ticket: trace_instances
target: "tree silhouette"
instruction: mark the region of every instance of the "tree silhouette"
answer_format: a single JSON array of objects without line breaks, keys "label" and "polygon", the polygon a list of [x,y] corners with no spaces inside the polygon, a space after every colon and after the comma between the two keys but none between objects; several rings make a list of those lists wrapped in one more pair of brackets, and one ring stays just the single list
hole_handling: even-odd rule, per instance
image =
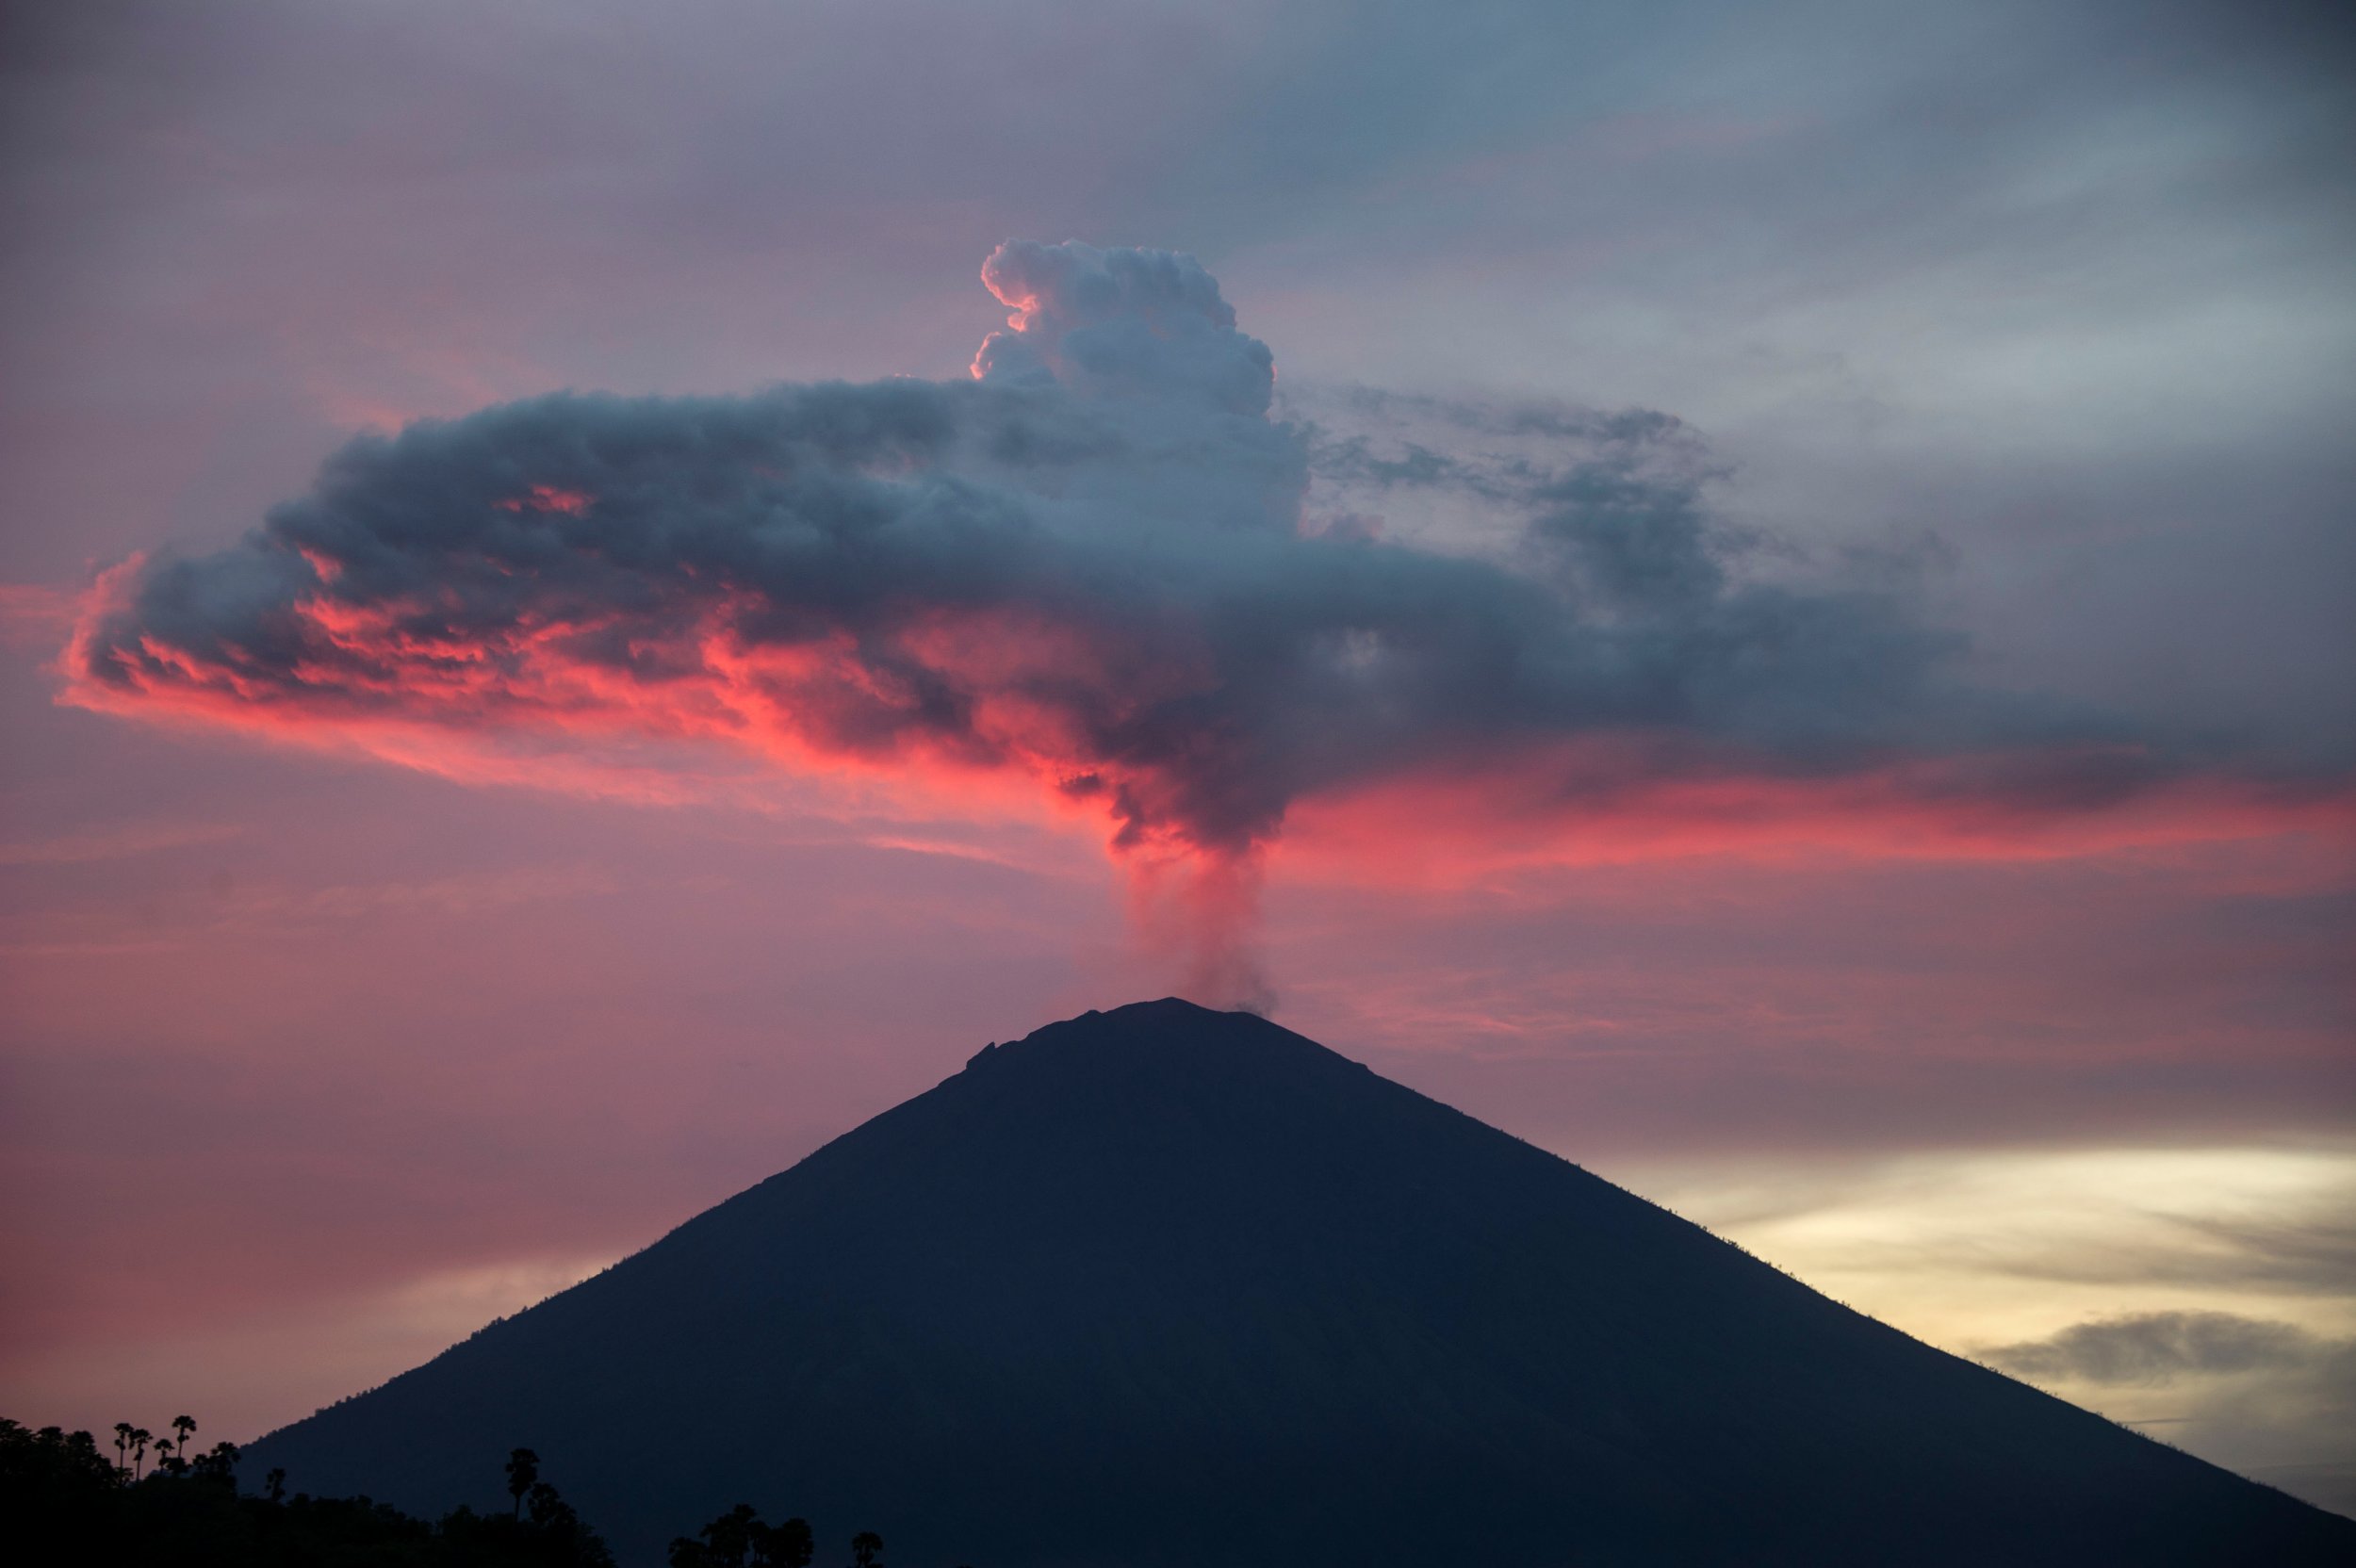
[{"label": "tree silhouette", "polygon": [[674,1538],[668,1558],[674,1568],[746,1568],[751,1546],[751,1532],[759,1524],[757,1512],[749,1504],[741,1503],[698,1529],[698,1539]]},{"label": "tree silhouette", "polygon": [[814,1555],[813,1534],[808,1522],[796,1516],[774,1527],[763,1524],[751,1505],[743,1503],[701,1527],[697,1539],[674,1538],[668,1559],[671,1568],[808,1568]]},{"label": "tree silhouette", "polygon": [[538,1479],[538,1455],[529,1448],[519,1447],[513,1450],[505,1467],[509,1491],[514,1500],[513,1516],[520,1520],[524,1497]]},{"label": "tree silhouette", "polygon": [[[115,1432],[118,1462],[109,1462],[92,1434],[49,1428],[35,1431],[0,1418],[0,1552],[14,1549],[8,1561],[212,1565],[268,1568],[615,1568],[611,1551],[551,1485],[533,1479],[522,1507],[529,1519],[481,1515],[463,1506],[434,1522],[414,1517],[366,1497],[283,1496],[284,1472],[271,1472],[268,1495],[241,1495],[235,1485],[236,1445],[221,1442],[193,1460],[192,1420],[174,1424],[175,1437],[158,1438],[125,1422]],[[195,1478],[178,1484],[148,1486],[131,1480],[151,1447],[159,1466]]]},{"label": "tree silhouette", "polygon": [[809,1568],[814,1555],[814,1540],[812,1530],[806,1520],[794,1516],[777,1526],[756,1530],[754,1544],[756,1568]]},{"label": "tree silhouette", "polygon": [[578,1512],[563,1500],[556,1488],[548,1482],[539,1481],[532,1486],[526,1499],[528,1516],[532,1524],[547,1532],[568,1534],[580,1528]]},{"label": "tree silhouette", "polygon": [[[414,1517],[366,1496],[286,1495],[285,1470],[271,1469],[260,1494],[239,1494],[234,1472],[240,1450],[226,1441],[196,1455],[193,1419],[182,1417],[163,1439],[125,1422],[115,1428],[116,1462],[110,1463],[90,1432],[28,1429],[0,1418],[0,1549],[23,1541],[70,1543],[73,1549],[56,1560],[82,1563],[237,1564],[241,1568],[615,1568],[612,1553],[595,1529],[539,1474],[539,1456],[526,1447],[512,1450],[505,1472],[517,1502],[509,1520],[462,1506],[435,1520]],[[767,1525],[750,1505],[742,1503],[670,1546],[671,1568],[812,1568],[812,1527],[799,1516]],[[882,1538],[862,1531],[851,1540],[852,1568],[881,1568]],[[182,1484],[145,1486],[129,1481],[152,1451],[158,1465],[192,1478]]]},{"label": "tree silhouette", "polygon": [[[27,1506],[78,1502],[85,1505],[116,1501],[121,1478],[119,1467],[108,1463],[89,1431],[68,1434],[54,1425],[33,1431],[11,1420],[0,1419],[0,1519],[15,1527],[19,1511]],[[0,1539],[18,1539],[14,1532]]]}]

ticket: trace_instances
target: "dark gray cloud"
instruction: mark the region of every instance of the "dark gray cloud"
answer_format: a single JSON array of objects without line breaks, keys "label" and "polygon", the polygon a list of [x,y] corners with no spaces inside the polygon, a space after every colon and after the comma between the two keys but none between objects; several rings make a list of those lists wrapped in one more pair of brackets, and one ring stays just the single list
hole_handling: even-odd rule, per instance
[{"label": "dark gray cloud", "polygon": [[2167,1384],[2182,1377],[2299,1369],[2347,1363],[2356,1367],[2356,1341],[2329,1340],[2291,1324],[2209,1311],[2135,1314],[2079,1324],[2044,1339],[1988,1348],[1982,1355],[2001,1367],[2034,1380],[2069,1380],[2102,1384]]},{"label": "dark gray cloud", "polygon": [[149,4],[72,7],[16,56],[0,185],[18,257],[0,313],[27,402],[0,474],[17,574],[58,578],[90,554],[155,536],[153,509],[118,496],[67,516],[34,475],[114,466],[42,448],[56,410],[106,404],[138,438],[157,375],[203,388],[270,386],[284,404],[244,414],[240,452],[187,492],[173,525],[211,543],[297,482],[331,433],[391,412],[456,411],[548,384],[739,389],[770,376],[947,370],[972,346],[955,312],[969,259],[1010,229],[1203,246],[1263,328],[1284,313],[1291,373],[1635,398],[1693,416],[1745,463],[1743,504],[1789,534],[1934,522],[1970,563],[1957,592],[2003,678],[2254,728],[2348,762],[2351,746],[2344,420],[2345,254],[2356,231],[2345,24],[2321,7],[2090,1],[1890,13],[1851,0],[1590,6],[1146,5],[1119,11],[1029,0],[972,11],[910,0],[780,8],[723,0],[665,9],[523,0],[491,27],[440,0],[384,12],[238,0],[196,12]]},{"label": "dark gray cloud", "polygon": [[[1669,416],[1352,395],[1338,405],[1358,430],[1268,417],[1274,364],[1191,256],[1017,241],[991,255],[983,277],[1016,316],[982,346],[971,381],[786,386],[744,398],[633,399],[560,394],[352,442],[326,463],[315,486],[230,549],[149,561],[76,639],[72,670],[87,701],[303,727],[388,719],[478,732],[510,726],[714,737],[771,750],[1021,772],[1111,805],[1123,845],[1161,842],[1235,858],[1270,837],[1301,796],[1438,767],[1525,766],[1563,745],[1610,739],[1613,760],[1563,771],[1557,789],[1625,791],[1664,776],[1818,778],[1908,770],[1918,804],[2038,811],[2101,808],[2200,761],[2184,744],[2021,697],[1974,693],[1947,673],[1957,644],[1888,592],[1753,571],[1764,543],[1710,516],[1708,449]],[[1318,524],[1317,496],[1381,495],[1439,519],[1399,534]]]},{"label": "dark gray cloud", "polygon": [[2356,1429],[2356,1338],[2331,1336],[2287,1322],[2215,1311],[2129,1314],[2081,1323],[2044,1339],[1980,1348],[1980,1357],[2002,1369],[2122,1414],[2130,1425],[2326,1507],[2356,1514],[2356,1470],[2348,1437]]}]

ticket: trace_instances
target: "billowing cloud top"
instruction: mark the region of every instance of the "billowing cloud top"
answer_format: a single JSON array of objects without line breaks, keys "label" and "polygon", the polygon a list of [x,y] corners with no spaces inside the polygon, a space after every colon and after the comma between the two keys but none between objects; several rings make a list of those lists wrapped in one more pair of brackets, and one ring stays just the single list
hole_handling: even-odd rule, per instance
[{"label": "billowing cloud top", "polygon": [[[1359,431],[1269,416],[1274,364],[1190,255],[1016,242],[990,255],[982,278],[1014,315],[981,346],[970,382],[790,385],[738,399],[553,396],[353,441],[326,463],[312,491],[221,552],[132,563],[93,601],[66,657],[74,701],[319,735],[413,731],[718,738],[798,766],[974,770],[1022,776],[1109,810],[1118,844],[1242,863],[1303,797],[1445,772],[1532,771],[1562,799],[1667,778],[1908,779],[1918,795],[2080,805],[2110,799],[2173,767],[2151,743],[2062,722],[2031,702],[1974,694],[1944,674],[1953,645],[1886,596],[1765,580],[1701,503],[1707,456],[1671,417],[1468,406],[1357,393],[1335,406]],[[1406,543],[1339,498],[1456,518]]]},{"label": "billowing cloud top", "polygon": [[1255,419],[1268,414],[1274,384],[1274,359],[1266,345],[1236,331],[1235,313],[1221,296],[1217,282],[1189,255],[1128,248],[1107,252],[1074,241],[1054,246],[1015,240],[1000,247],[984,264],[982,281],[1000,301],[1015,310],[1007,331],[989,335],[973,364],[975,379],[1004,386],[1061,384],[1096,399],[1125,394],[1190,401]]}]

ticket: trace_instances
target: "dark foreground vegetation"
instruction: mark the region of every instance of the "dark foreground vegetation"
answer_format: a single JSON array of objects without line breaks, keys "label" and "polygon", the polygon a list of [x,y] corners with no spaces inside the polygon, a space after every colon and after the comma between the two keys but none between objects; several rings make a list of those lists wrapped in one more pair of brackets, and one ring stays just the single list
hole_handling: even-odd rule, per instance
[{"label": "dark foreground vegetation", "polygon": [[[507,1514],[461,1507],[430,1523],[368,1498],[286,1494],[284,1470],[271,1469],[258,1493],[240,1492],[236,1474],[237,1446],[220,1442],[199,1454],[192,1446],[197,1422],[184,1414],[168,1439],[122,1422],[105,1449],[89,1431],[38,1430],[0,1418],[0,1504],[18,1549],[31,1544],[34,1555],[12,1560],[30,1564],[168,1562],[178,1568],[614,1568],[614,1559],[601,1539],[539,1474],[537,1456],[530,1449],[514,1449],[506,1466]],[[740,1505],[669,1546],[670,1568],[810,1568],[816,1551],[810,1526],[798,1517],[770,1526],[748,1505]],[[850,1542],[852,1568],[882,1568],[880,1537],[862,1531]]]}]

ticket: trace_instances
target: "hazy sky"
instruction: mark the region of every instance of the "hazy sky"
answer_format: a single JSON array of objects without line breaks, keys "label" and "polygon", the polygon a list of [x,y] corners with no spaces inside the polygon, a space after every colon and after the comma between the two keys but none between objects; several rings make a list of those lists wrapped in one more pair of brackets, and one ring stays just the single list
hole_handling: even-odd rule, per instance
[{"label": "hazy sky", "polygon": [[2356,1510],[2356,530],[2355,51],[2326,6],[451,4],[317,3],[9,8],[0,39],[0,976],[6,1009],[0,1411],[33,1423],[198,1418],[237,1439],[379,1380],[626,1251],[1039,1022],[1179,988],[1270,996],[1279,1021],[1714,1226],[1854,1304],[2334,1507]]}]

